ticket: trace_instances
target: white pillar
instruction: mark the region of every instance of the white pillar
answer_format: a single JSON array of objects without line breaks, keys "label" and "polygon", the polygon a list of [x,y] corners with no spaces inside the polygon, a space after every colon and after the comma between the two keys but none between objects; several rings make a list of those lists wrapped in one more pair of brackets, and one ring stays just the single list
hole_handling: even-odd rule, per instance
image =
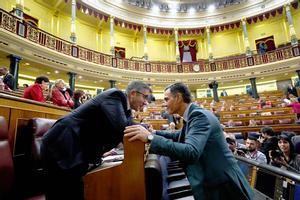
[{"label": "white pillar", "polygon": [[147,27],[145,24],[143,27],[144,44],[144,57],[145,61],[148,61],[149,57],[148,56],[147,38]]},{"label": "white pillar", "polygon": [[115,49],[115,45],[114,30],[114,17],[112,16],[110,16],[110,51],[112,56],[113,56],[115,55],[115,51],[114,47]]},{"label": "white pillar", "polygon": [[76,34],[76,0],[72,0],[71,13],[71,34],[70,39],[72,43],[76,44],[77,39]]},{"label": "white pillar", "polygon": [[286,15],[288,22],[289,27],[289,31],[291,42],[292,45],[296,45],[298,44],[298,40],[296,36],[296,32],[293,24],[293,18],[291,14],[290,7],[290,3],[285,5]]},{"label": "white pillar", "polygon": [[175,46],[176,52],[176,62],[179,63],[180,63],[180,56],[179,51],[178,36],[178,30],[176,27],[174,30],[175,40],[176,48]]},{"label": "white pillar", "polygon": [[213,56],[211,44],[210,29],[210,27],[206,27],[207,40],[208,46],[208,51],[209,61],[213,61]]},{"label": "white pillar", "polygon": [[242,21],[242,26],[244,38],[245,51],[247,56],[251,56],[252,55],[252,51],[251,51],[249,42],[247,28],[246,24],[246,20],[244,19],[240,20]]}]

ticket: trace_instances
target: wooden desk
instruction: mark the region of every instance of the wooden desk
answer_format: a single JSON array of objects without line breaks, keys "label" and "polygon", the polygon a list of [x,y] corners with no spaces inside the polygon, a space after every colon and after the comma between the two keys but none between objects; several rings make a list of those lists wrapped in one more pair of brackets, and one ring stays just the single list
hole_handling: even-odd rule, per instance
[{"label": "wooden desk", "polygon": [[50,104],[38,102],[30,100],[9,95],[0,93],[0,115],[4,116],[8,124],[9,140],[12,152],[13,152],[14,143],[15,137],[15,133],[17,121],[18,118],[32,118],[37,117],[53,119],[57,119],[69,113],[71,110],[66,108],[57,106]]},{"label": "wooden desk", "polygon": [[117,163],[114,165],[102,166],[88,173],[84,178],[84,182],[85,200],[146,200],[145,176],[144,159],[145,147],[144,143],[138,141],[132,142],[128,142],[126,138],[124,138],[124,159],[122,163]]},{"label": "wooden desk", "polygon": [[[272,125],[268,125],[273,128],[273,129],[276,133],[280,133],[280,132],[285,130],[286,131],[292,131],[296,133],[296,134],[300,134],[300,124],[276,124]],[[264,127],[263,125],[259,125],[259,126],[252,127],[246,126],[241,126],[229,128],[227,127],[225,128],[225,132],[229,133],[240,132],[244,134],[246,134],[249,132],[259,132],[262,127]]]}]

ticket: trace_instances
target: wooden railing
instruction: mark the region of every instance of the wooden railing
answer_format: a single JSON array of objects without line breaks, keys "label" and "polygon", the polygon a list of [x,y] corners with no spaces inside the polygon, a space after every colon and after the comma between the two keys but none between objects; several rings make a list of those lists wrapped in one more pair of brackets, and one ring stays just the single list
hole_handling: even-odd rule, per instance
[{"label": "wooden railing", "polygon": [[[207,59],[200,60],[196,62],[184,63],[179,64],[175,62],[154,62],[136,61],[125,59],[115,58],[109,55],[85,48],[62,39],[29,24],[0,8],[0,29],[4,29],[29,41],[68,56],[89,62],[101,65],[127,70],[156,73],[196,73],[227,70],[230,69],[235,69],[275,62],[300,56],[300,45],[296,46],[288,46],[280,48],[262,55],[258,54],[248,57],[245,55],[233,56],[217,59],[213,62],[211,62]],[[194,71],[194,65],[199,65],[199,71]]]}]

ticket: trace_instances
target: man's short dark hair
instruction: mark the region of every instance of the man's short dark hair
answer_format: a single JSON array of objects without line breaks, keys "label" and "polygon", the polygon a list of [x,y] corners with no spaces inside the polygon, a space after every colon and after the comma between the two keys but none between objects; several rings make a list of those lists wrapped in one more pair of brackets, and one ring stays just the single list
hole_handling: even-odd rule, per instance
[{"label": "man's short dark hair", "polygon": [[131,93],[129,92],[133,90],[135,91],[142,92],[144,90],[149,90],[151,93],[152,91],[149,85],[150,84],[145,83],[141,81],[131,81],[128,85],[126,89],[126,94],[127,94]]},{"label": "man's short dark hair", "polygon": [[49,81],[48,77],[44,76],[40,76],[36,78],[35,83],[41,84],[43,80],[45,82],[49,82]]},{"label": "man's short dark hair", "polygon": [[169,89],[170,89],[171,94],[174,96],[178,93],[182,94],[183,101],[186,103],[191,103],[192,99],[192,96],[188,87],[184,84],[179,82],[180,83],[175,83],[165,88],[165,91]]},{"label": "man's short dark hair", "polygon": [[272,127],[266,126],[264,127],[262,127],[260,131],[261,133],[271,136],[275,136],[275,132],[274,132]]}]

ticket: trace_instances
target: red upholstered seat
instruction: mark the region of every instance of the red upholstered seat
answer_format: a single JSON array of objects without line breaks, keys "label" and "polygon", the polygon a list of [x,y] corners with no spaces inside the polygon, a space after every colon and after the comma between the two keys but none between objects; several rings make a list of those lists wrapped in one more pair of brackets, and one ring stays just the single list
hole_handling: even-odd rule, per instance
[{"label": "red upholstered seat", "polygon": [[290,124],[294,121],[291,119],[279,119],[278,122],[279,120],[279,124]]},{"label": "red upholstered seat", "polygon": [[269,125],[274,124],[274,121],[272,120],[262,120],[262,125]]},{"label": "red upholstered seat", "polygon": [[243,122],[241,121],[236,121],[235,124],[235,126],[243,126]]},{"label": "red upholstered seat", "polygon": [[8,140],[8,129],[6,121],[4,117],[0,116],[0,157],[1,155],[0,162],[0,199],[5,199],[5,198],[9,199],[10,196],[12,191],[14,179],[14,172],[12,156]]},{"label": "red upholstered seat", "polygon": [[285,113],[285,111],[281,110],[277,110],[279,111],[274,111],[274,115],[281,115]]}]

